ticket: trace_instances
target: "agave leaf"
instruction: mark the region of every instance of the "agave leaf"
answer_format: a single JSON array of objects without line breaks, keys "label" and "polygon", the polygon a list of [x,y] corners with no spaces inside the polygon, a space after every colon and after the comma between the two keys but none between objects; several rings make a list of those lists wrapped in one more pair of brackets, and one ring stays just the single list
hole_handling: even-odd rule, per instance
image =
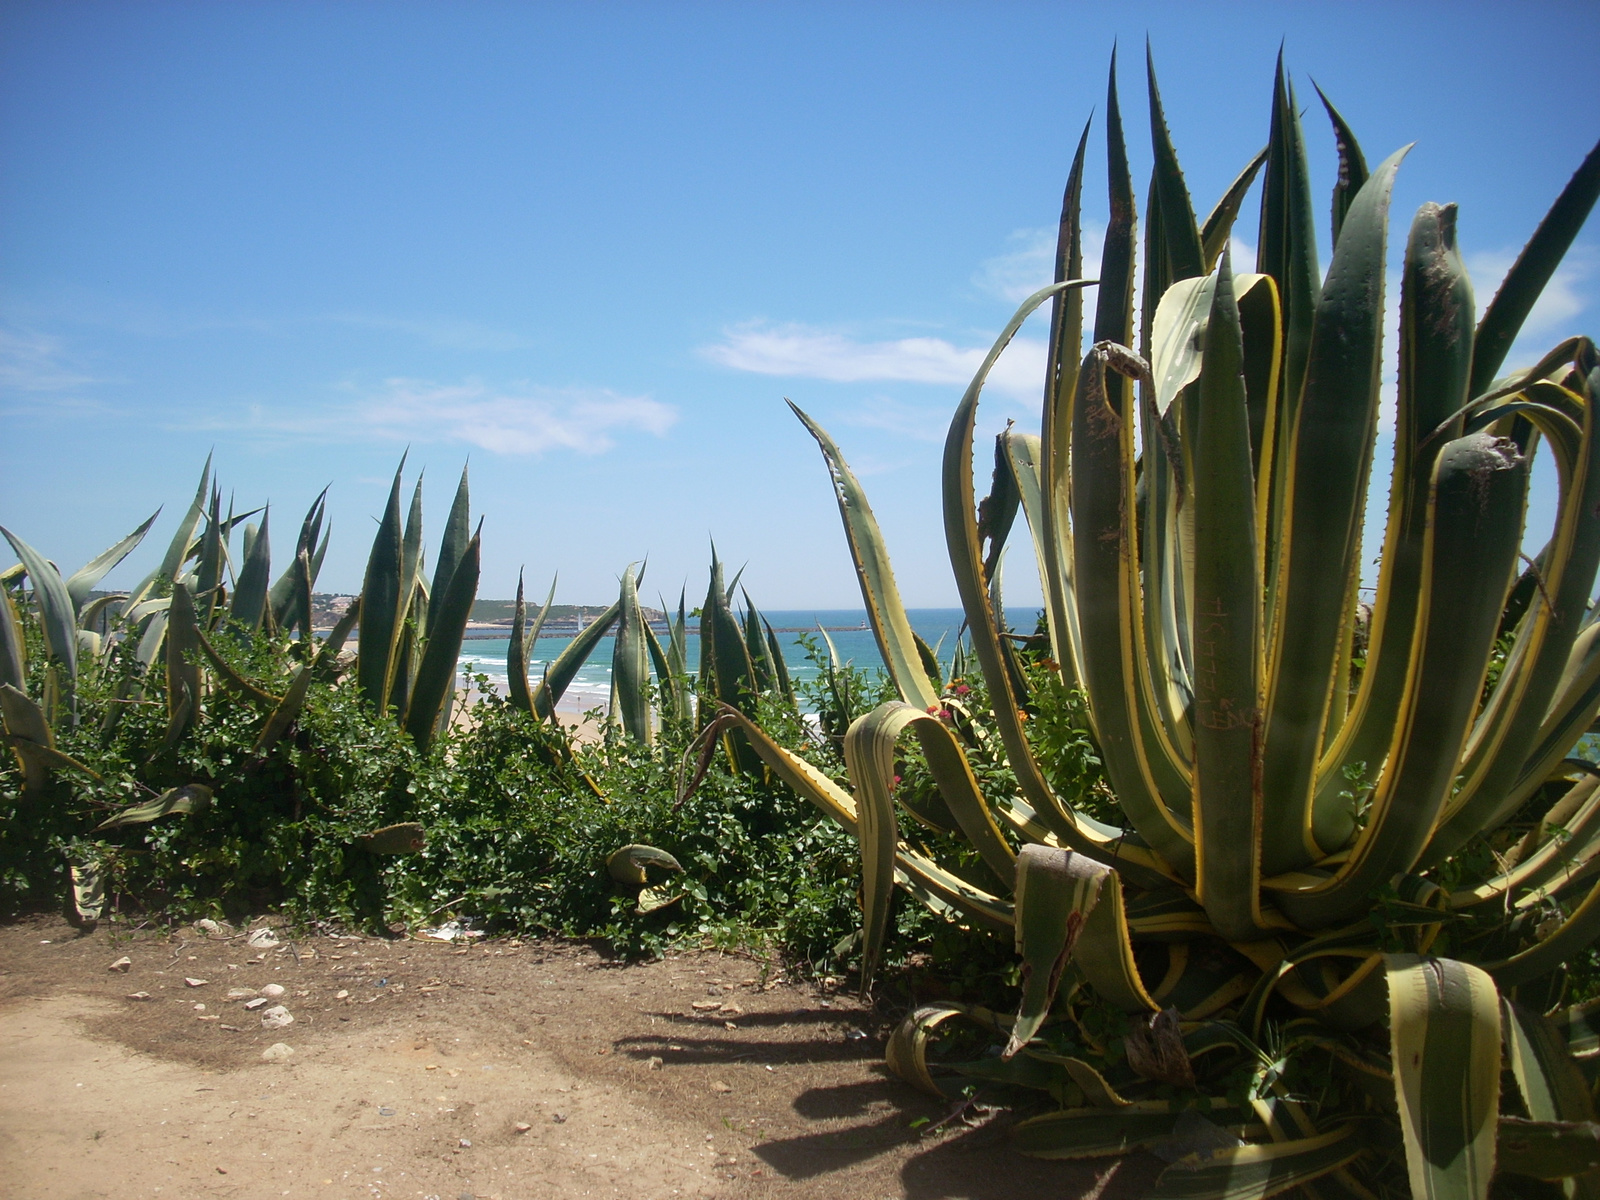
[{"label": "agave leaf", "polygon": [[20,690],[25,687],[26,673],[26,641],[12,599],[9,587],[0,585],[0,684],[5,684]]},{"label": "agave leaf", "polygon": [[[1569,1052],[1565,1040],[1547,1018],[1502,998],[1502,1027],[1507,1058],[1529,1117],[1538,1122],[1588,1123],[1592,1130],[1596,1112],[1588,1084]],[[1541,1179],[1576,1173],[1596,1163],[1544,1173],[1554,1167],[1553,1155],[1543,1158],[1543,1170],[1535,1172]],[[1503,1118],[1499,1140],[1499,1169],[1513,1170],[1506,1157],[1508,1129]]]},{"label": "agave leaf", "polygon": [[1595,884],[1556,928],[1540,938],[1537,942],[1502,961],[1485,964],[1485,968],[1501,988],[1512,988],[1529,982],[1560,967],[1570,959],[1592,945],[1600,935],[1600,884]]},{"label": "agave leaf", "polygon": [[1501,1171],[1544,1180],[1554,1181],[1588,1172],[1600,1165],[1600,1126],[1591,1121],[1573,1122],[1550,1120],[1529,1120],[1513,1117],[1501,1118],[1497,1141],[1497,1163]]},{"label": "agave leaf", "polygon": [[646,887],[640,891],[634,912],[640,915],[647,915],[669,906],[682,899],[686,893],[680,890],[673,890],[665,884],[655,887]]},{"label": "agave leaf", "polygon": [[357,669],[358,684],[365,699],[381,712],[386,708],[395,670],[393,659],[402,635],[406,607],[410,599],[410,588],[404,585],[400,492],[404,456],[394,477],[385,510],[372,546],[365,572],[362,593],[362,612]]},{"label": "agave leaf", "polygon": [[318,651],[319,659],[331,661],[340,653],[349,634],[356,626],[359,619],[361,604],[360,596],[354,598],[322,643]]},{"label": "agave leaf", "polygon": [[544,677],[533,692],[532,701],[535,714],[545,720],[553,719],[556,706],[577,672],[620,615],[619,605],[613,604],[577,635],[549,666]]},{"label": "agave leaf", "polygon": [[225,684],[240,694],[253,701],[276,706],[283,699],[266,691],[247,680],[226,661],[203,634],[195,630],[194,635],[202,652]]},{"label": "agave leaf", "polygon": [[54,748],[54,736],[41,706],[20,689],[8,683],[0,684],[0,718],[8,735],[36,744]]},{"label": "agave leaf", "polygon": [[508,647],[508,688],[512,704],[530,714],[535,712],[528,680],[529,650],[536,649],[538,637],[552,606],[557,581],[554,577],[546,600],[536,617],[530,630],[525,628],[526,611],[523,595],[523,580],[519,570],[518,592],[510,641]]},{"label": "agave leaf", "polygon": [[1034,1036],[1053,1005],[1062,974],[1072,957],[1086,918],[1098,901],[1101,889],[1111,872],[1104,865],[1070,851],[1026,844],[1017,856],[1015,868],[1016,946],[1022,961],[1022,1000],[1003,1058],[1011,1058]]},{"label": "agave leaf", "polygon": [[1173,1164],[1162,1174],[1150,1195],[1152,1200],[1260,1200],[1323,1177],[1350,1163],[1366,1149],[1365,1140],[1356,1136],[1361,1124],[1352,1122],[1312,1137],[1259,1145],[1246,1145],[1192,1155]]},{"label": "agave leaf", "polygon": [[1008,1019],[980,1006],[946,1001],[922,1006],[907,1014],[892,1032],[886,1047],[886,1063],[890,1070],[903,1081],[936,1098],[948,1100],[952,1094],[937,1083],[928,1066],[927,1047],[939,1026],[952,1017],[963,1017],[1000,1034]]},{"label": "agave leaf", "polygon": [[1240,173],[1231,184],[1205,221],[1201,231],[1201,239],[1204,256],[1204,272],[1208,274],[1215,269],[1216,262],[1229,242],[1232,229],[1244,200],[1261,168],[1267,162],[1270,150],[1265,146]]},{"label": "agave leaf", "polygon": [[169,617],[170,601],[161,601],[161,607],[150,612],[148,622],[140,636],[136,652],[136,658],[142,668],[147,671],[153,667],[157,657],[164,649]]},{"label": "agave leaf", "polygon": [[1501,367],[1527,317],[1586,220],[1600,194],[1600,144],[1596,144],[1568,182],[1512,266],[1482,318],[1476,332],[1470,391],[1473,396],[1485,391]]},{"label": "agave leaf", "polygon": [[171,581],[176,579],[189,553],[195,528],[203,518],[207,498],[210,493],[212,453],[208,453],[194,499],[180,521],[156,574],[158,578]]},{"label": "agave leaf", "polygon": [[96,826],[97,831],[141,823],[148,823],[174,812],[189,814],[201,811],[210,805],[214,796],[210,788],[199,784],[191,784],[169,789],[158,797],[118,812]]},{"label": "agave leaf", "polygon": [[455,690],[461,644],[476,596],[480,573],[481,525],[480,530],[474,533],[457,564],[444,594],[436,599],[433,637],[429,638],[417,672],[405,718],[406,728],[420,749],[426,750],[437,727],[442,709]]},{"label": "agave leaf", "polygon": [[[1144,628],[1143,601],[1138,585],[1134,422],[1125,374],[1145,375],[1146,364],[1118,345],[1107,343],[1095,346],[1085,358],[1073,407],[1071,514],[1074,528],[1100,530],[1099,536],[1074,538],[1073,580],[1080,625],[1082,682],[1092,701],[1091,714],[1110,782],[1141,841],[1161,857],[1148,865],[1163,873],[1174,870],[1193,877],[1193,834],[1187,818],[1192,785],[1178,761],[1174,747],[1157,730],[1152,681],[1142,656],[1124,654]],[[1093,830],[1101,844],[1073,845],[1105,861],[1110,845],[1129,863],[1117,863],[1135,882],[1158,887],[1162,881],[1131,873],[1146,865],[1117,829]],[[1017,770],[1025,799],[1048,821],[1047,794],[1030,783],[1037,767]],[[1019,736],[1006,736],[1010,721],[998,699],[995,707],[1010,760],[1016,765],[1025,745]],[[973,641],[982,662],[988,650],[975,624]],[[997,688],[985,663],[985,677],[994,696]],[[947,509],[947,539],[956,514]]]},{"label": "agave leaf", "polygon": [[1321,285],[1305,148],[1298,107],[1279,52],[1275,79],[1272,116],[1257,243],[1257,271],[1275,278],[1282,308],[1285,333],[1284,366],[1280,383],[1286,429],[1293,430],[1304,377]]},{"label": "agave leaf", "polygon": [[1119,872],[1115,870],[1101,886],[1098,900],[1086,913],[1074,959],[1090,985],[1102,1000],[1127,1014],[1146,1014],[1159,1011],[1161,1007],[1149,993],[1140,977],[1134,956]]},{"label": "agave leaf", "polygon": [[219,590],[222,586],[226,553],[224,525],[220,510],[220,491],[213,488],[210,503],[210,510],[200,542],[192,592],[194,599],[197,603],[196,620],[199,626],[209,630],[217,603]]},{"label": "agave leaf", "polygon": [[[1037,462],[1039,494],[1036,509],[1027,512],[1040,561],[1054,659],[1062,668],[1064,682],[1075,683],[1077,679],[1076,619],[1071,597],[1071,531],[1067,503],[1066,471],[1070,461],[1071,405],[1076,386],[1081,352],[1084,301],[1082,289],[1072,288],[1057,294],[1053,302]],[[1083,276],[1081,225],[1082,178],[1089,131],[1086,123],[1076,151],[1065,188],[1059,225],[1053,282],[1060,283]],[[1028,503],[1029,474],[1018,471],[1024,506]],[[959,638],[955,653],[961,655]]]},{"label": "agave leaf", "polygon": [[1367,164],[1358,142],[1345,120],[1318,85],[1313,84],[1333,126],[1339,161],[1339,168],[1332,198],[1332,241],[1337,244],[1345,217],[1355,196],[1364,185],[1369,175]]},{"label": "agave leaf", "polygon": [[[1181,280],[1164,292],[1157,307],[1152,328],[1150,364],[1157,412],[1165,414],[1181,391],[1200,378],[1206,332],[1216,292],[1216,274],[1209,274],[1201,277]],[[1269,276],[1246,273],[1230,275],[1236,306],[1254,287],[1268,285]]]},{"label": "agave leaf", "polygon": [[[709,587],[700,618],[700,668],[701,692],[751,715],[757,703],[758,686],[748,644],[729,603],[732,586],[724,587],[722,566],[713,547]],[[737,729],[731,729],[724,735],[724,748],[730,762],[738,772],[760,773],[762,760],[752,749]]]},{"label": "agave leaf", "polygon": [[88,600],[90,593],[105,575],[123,560],[142,540],[161,512],[159,508],[155,513],[130,534],[86,564],[66,580],[66,588],[76,611],[81,611]]},{"label": "agave leaf", "polygon": [[64,710],[75,723],[75,686],[77,674],[77,633],[76,608],[57,568],[25,542],[0,525],[0,533],[6,537],[27,573],[39,611],[40,627],[47,655],[61,666]]},{"label": "agave leaf", "polygon": [[633,567],[629,564],[622,578],[618,604],[620,612],[617,632],[614,644],[612,669],[613,691],[625,731],[632,739],[647,745],[653,741],[649,695],[649,667],[645,620],[639,603]]},{"label": "agave leaf", "polygon": [[279,628],[290,629],[296,625],[309,626],[309,617],[298,610],[298,578],[296,565],[300,551],[316,557],[319,536],[325,515],[327,487],[314,500],[303,519],[296,546],[296,557],[270,589],[269,602],[274,621]]},{"label": "agave leaf", "polygon": [[[1584,621],[1600,562],[1600,430],[1593,404],[1582,405],[1582,434],[1571,439],[1560,422],[1534,409],[1523,413],[1549,439],[1564,469],[1551,557],[1543,576],[1542,603],[1522,625],[1505,670],[1469,741],[1464,776],[1424,857],[1424,864],[1434,863],[1457,850],[1481,830],[1497,828],[1522,803],[1515,787],[1562,679]],[[1588,393],[1600,392],[1599,368],[1590,374]]]},{"label": "agave leaf", "polygon": [[763,621],[746,588],[743,592],[745,608],[740,620],[747,651],[751,661],[757,695],[769,693],[776,685],[776,670],[772,662],[764,633]]},{"label": "agave leaf", "polygon": [[196,660],[202,652],[199,641],[200,636],[194,604],[187,586],[181,583],[175,584],[168,614],[169,621],[165,643],[165,661],[168,708],[168,724],[164,742],[166,750],[175,746],[187,728],[200,714],[202,687],[201,670]]},{"label": "agave leaf", "polygon": [[1460,421],[1451,419],[1466,402],[1472,347],[1473,291],[1456,245],[1454,208],[1425,203],[1417,213],[1408,236],[1401,295],[1400,363],[1394,460],[1387,527],[1361,685],[1339,738],[1328,755],[1313,815],[1313,834],[1320,846],[1342,846],[1351,832],[1348,802],[1339,795],[1347,786],[1346,771],[1379,762],[1387,751],[1404,691],[1416,632],[1434,466],[1447,441],[1461,433]]},{"label": "agave leaf", "polygon": [[1155,162],[1152,183],[1152,197],[1159,197],[1164,245],[1162,249],[1167,262],[1171,280],[1176,281],[1206,274],[1205,256],[1190,196],[1172,144],[1160,98],[1149,42],[1147,37],[1147,72],[1151,131]]},{"label": "agave leaf", "polygon": [[268,718],[252,747],[252,751],[257,755],[264,754],[281,739],[296,719],[306,700],[313,678],[313,663],[304,663],[297,670],[283,698]]},{"label": "agave leaf", "polygon": [[105,899],[105,881],[102,865],[98,859],[71,863],[70,869],[73,909],[79,926],[92,929],[103,915]]},{"label": "agave leaf", "polygon": [[861,905],[863,914],[861,975],[863,994],[869,986],[884,945],[892,897],[899,829],[890,792],[893,769],[893,748],[899,729],[892,719],[893,708],[886,704],[852,723],[844,740],[844,757],[855,794],[858,839],[862,865]]},{"label": "agave leaf", "polygon": [[420,852],[426,848],[425,829],[420,823],[406,822],[383,827],[357,837],[355,843],[371,853],[386,855],[400,855]]},{"label": "agave leaf", "polygon": [[92,599],[82,610],[79,619],[80,635],[90,631],[92,626],[97,623],[104,611],[112,606],[127,599],[127,593],[112,593]]},{"label": "agave leaf", "polygon": [[607,869],[613,879],[623,885],[643,887],[649,882],[648,869],[652,867],[671,872],[682,872],[683,868],[676,858],[666,851],[644,844],[632,844],[621,847],[607,857]]},{"label": "agave leaf", "polygon": [[[457,566],[465,555],[472,536],[467,466],[464,465],[462,473],[445,526],[430,593],[436,601],[445,595]],[[442,610],[436,604],[429,609],[427,636],[431,641],[436,631]]]},{"label": "agave leaf", "polygon": [[263,513],[262,522],[244,556],[244,564],[236,580],[230,611],[231,620],[248,629],[259,629],[268,610],[268,595],[270,579],[269,509]]},{"label": "agave leaf", "polygon": [[1386,962],[1390,999],[1391,1055],[1412,1196],[1486,1198],[1493,1172],[1500,1083],[1500,1007],[1494,982],[1480,968],[1451,959],[1425,959],[1412,955],[1389,955]]},{"label": "agave leaf", "polygon": [[1203,369],[1199,381],[1200,420],[1193,440],[1194,490],[1193,644],[1195,648],[1194,743],[1194,818],[1197,889],[1211,922],[1229,940],[1247,940],[1263,933],[1259,899],[1261,854],[1259,586],[1249,420],[1242,370],[1243,346],[1227,252],[1221,258],[1205,333]]},{"label": "agave leaf", "polygon": [[[772,626],[763,617],[762,622],[765,628],[765,641],[774,672],[774,688],[782,699],[792,708],[798,708],[798,702],[784,656],[782,646]],[[933,680],[937,680],[937,661],[923,640],[914,633],[914,638],[925,669]]]},{"label": "agave leaf", "polygon": [[[1093,1107],[1061,1110],[1018,1122],[1013,1133],[1013,1145],[1020,1152],[1034,1158],[1072,1160],[1126,1154],[1149,1149],[1171,1138],[1178,1123],[1184,1116],[1182,1112],[1120,1111]],[[1244,1115],[1237,1110],[1212,1107],[1208,1111],[1217,1117],[1240,1119]]]},{"label": "agave leaf", "polygon": [[666,648],[661,645],[659,638],[649,623],[645,622],[643,626],[644,638],[652,667],[656,674],[660,692],[661,715],[663,723],[679,720],[683,717],[681,689],[672,676],[672,665]]},{"label": "agave leaf", "polygon": [[828,467],[851,553],[861,584],[862,595],[883,660],[903,700],[924,710],[938,701],[937,691],[927,677],[913,643],[913,635],[893,574],[884,540],[863,489],[830,436],[791,401],[785,401],[818,443]]},{"label": "agave leaf", "polygon": [[1270,618],[1275,635],[1266,683],[1267,707],[1261,790],[1274,801],[1263,817],[1263,869],[1270,874],[1297,868],[1319,856],[1306,831],[1317,761],[1324,744],[1335,666],[1359,578],[1361,520],[1378,414],[1387,218],[1392,186],[1406,147],[1385,161],[1354,200],[1318,303],[1303,392],[1291,429],[1292,491],[1285,499],[1285,530],[1291,534],[1281,553],[1283,577]]}]

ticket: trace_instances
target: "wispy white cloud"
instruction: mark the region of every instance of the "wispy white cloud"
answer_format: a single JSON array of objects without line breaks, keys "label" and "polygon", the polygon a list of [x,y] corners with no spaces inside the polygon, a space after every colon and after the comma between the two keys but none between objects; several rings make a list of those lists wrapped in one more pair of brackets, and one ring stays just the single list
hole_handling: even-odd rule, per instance
[{"label": "wispy white cloud", "polygon": [[619,436],[641,433],[663,436],[678,417],[675,408],[647,396],[630,396],[599,388],[556,388],[527,384],[499,388],[473,378],[456,385],[395,377],[372,392],[353,394],[347,403],[317,414],[285,413],[255,405],[250,411],[244,427],[264,433],[356,440],[372,438],[420,443],[461,441],[502,455],[533,455],[562,450],[595,455],[611,448]]},{"label": "wispy white cloud", "polygon": [[374,314],[340,313],[314,319],[328,323],[403,334],[445,349],[473,351],[505,352],[529,348],[532,343],[528,337],[468,320],[444,317],[438,318],[405,318]]},{"label": "wispy white cloud", "polygon": [[[1022,229],[1012,233],[1008,240],[1010,247],[1006,252],[985,260],[972,277],[972,283],[983,292],[1016,305],[1053,280],[1058,231],[1054,229]],[[1098,269],[1104,238],[1104,225],[1096,222],[1086,222],[1082,236],[1084,271],[1091,279]]]},{"label": "wispy white cloud", "polygon": [[933,407],[910,405],[888,396],[874,396],[868,398],[857,408],[841,417],[841,423],[862,428],[881,429],[912,440],[934,442],[941,440],[945,434],[945,423],[949,418],[948,405]]},{"label": "wispy white cloud", "polygon": [[[880,341],[859,340],[842,333],[806,325],[751,322],[726,329],[721,340],[700,350],[708,360],[731,369],[767,375],[819,379],[836,382],[902,382],[966,386],[988,353],[988,345],[963,347],[943,338],[917,337]],[[989,386],[1008,395],[1032,398],[1042,386],[1046,346],[1042,340],[1018,337],[992,370]]]},{"label": "wispy white cloud", "polygon": [[53,393],[76,388],[96,381],[95,377],[74,364],[63,339],[31,331],[0,327],[0,388],[8,392],[39,393]]},{"label": "wispy white cloud", "polygon": [[[1525,321],[1520,337],[1542,342],[1555,340],[1575,332],[1573,321],[1590,307],[1590,298],[1584,285],[1594,273],[1600,255],[1593,246],[1581,245],[1573,247],[1562,264],[1555,272]],[[1479,251],[1467,256],[1466,263],[1472,279],[1480,316],[1492,299],[1517,256],[1517,250]]]}]

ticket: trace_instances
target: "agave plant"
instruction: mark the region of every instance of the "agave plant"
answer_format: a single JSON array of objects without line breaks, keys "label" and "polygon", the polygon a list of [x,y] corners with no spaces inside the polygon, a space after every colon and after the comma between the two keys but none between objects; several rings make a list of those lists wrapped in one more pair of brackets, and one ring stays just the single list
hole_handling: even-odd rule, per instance
[{"label": "agave plant", "polygon": [[[97,772],[57,746],[57,733],[81,722],[77,696],[81,671],[113,670],[117,683],[98,728],[109,739],[127,705],[157,673],[164,677],[167,722],[158,753],[174,748],[201,719],[208,695],[227,687],[260,706],[263,720],[252,749],[264,756],[297,720],[314,677],[338,652],[360,609],[356,606],[320,644],[309,638],[310,593],[326,542],[322,528],[324,497],[318,496],[304,522],[295,563],[275,588],[269,588],[270,550],[267,510],[261,510],[261,526],[247,525],[238,566],[229,551],[233,530],[258,512],[224,514],[208,458],[194,501],[181,519],[160,564],[130,592],[93,595],[102,578],[142,542],[159,513],[65,579],[53,563],[18,536],[1,528],[19,558],[0,583],[0,725],[23,770],[23,798],[40,799],[53,772],[62,771],[101,783]],[[281,678],[247,679],[217,646],[223,638],[247,639],[254,630],[278,628],[281,618],[301,625],[304,662]],[[97,830],[151,822],[175,813],[194,813],[212,802],[211,788],[190,782],[108,815]],[[36,694],[30,694],[26,645],[11,584],[26,579],[45,657]],[[72,864],[74,903],[79,919],[92,924],[104,903],[93,852]],[[112,662],[117,650],[134,660],[135,671],[119,670]],[[109,614],[106,634],[95,630]]]},{"label": "agave plant", "polygon": [[[855,722],[844,745],[852,791],[839,786],[729,707],[722,714],[783,777],[860,837],[865,980],[879,958],[895,884],[955,920],[1013,935],[1022,961],[1022,1001],[1014,1017],[952,1003],[915,1011],[890,1041],[890,1066],[935,1094],[980,1078],[1044,1089],[1058,1106],[1017,1127],[1024,1152],[1065,1159],[1159,1147],[1180,1160],[1159,1181],[1158,1196],[1261,1197],[1298,1185],[1326,1197],[1382,1193],[1484,1198],[1497,1168],[1600,1195],[1593,1087],[1600,1008],[1565,995],[1567,971],[1600,932],[1600,768],[1567,757],[1600,713],[1600,621],[1591,602],[1600,555],[1600,370],[1588,339],[1565,341],[1530,368],[1500,377],[1519,328],[1600,194],[1600,146],[1578,168],[1478,322],[1451,206],[1423,205],[1412,222],[1403,265],[1395,447],[1375,599],[1361,604],[1363,511],[1378,437],[1388,207],[1403,149],[1369,171],[1354,134],[1324,97],[1339,147],[1332,263],[1319,271],[1300,112],[1280,58],[1267,144],[1202,223],[1196,219],[1149,70],[1154,169],[1146,205],[1141,309],[1135,312],[1136,206],[1123,137],[1113,63],[1105,120],[1111,214],[1096,278],[1084,279],[1079,229],[1086,128],[1066,186],[1054,283],[1028,299],[1002,333],[954,413],[944,452],[942,505],[947,544],[993,718],[961,726],[916,648],[866,496],[827,432],[799,413],[823,450],[882,656],[901,697]],[[1102,822],[1048,777],[1029,738],[1030,693],[994,601],[998,554],[1017,508],[1026,516],[1044,586],[1050,672],[1083,693],[1120,818]],[[992,495],[977,508],[972,466],[975,413],[985,378],[1026,317],[1048,302],[1052,315],[1040,434],[1002,434]],[[987,873],[927,852],[901,830],[894,788],[899,742],[914,733],[947,811],[916,816],[965,838]],[[1554,529],[1537,556],[1520,556],[1533,460],[1547,447],[1560,481]],[[951,1017],[976,1022],[1004,1042],[1003,1054],[939,1074],[927,1049]],[[1256,270],[1238,269],[1226,247],[1244,197],[1263,167]],[[977,745],[1002,747],[1016,790],[986,795],[967,761]],[[1331,1072],[1319,1099],[1291,1086],[1309,1057]],[[1099,286],[1085,355],[1083,288]]]},{"label": "agave plant", "polygon": [[424,576],[422,479],[416,481],[406,521],[401,520],[402,457],[369,555],[360,601],[360,631],[355,675],[363,695],[379,713],[392,711],[419,747],[426,749],[438,731],[449,725],[456,694],[455,685],[460,648],[476,595],[480,571],[481,528],[471,532],[468,475],[463,471],[442,536],[431,587]]}]

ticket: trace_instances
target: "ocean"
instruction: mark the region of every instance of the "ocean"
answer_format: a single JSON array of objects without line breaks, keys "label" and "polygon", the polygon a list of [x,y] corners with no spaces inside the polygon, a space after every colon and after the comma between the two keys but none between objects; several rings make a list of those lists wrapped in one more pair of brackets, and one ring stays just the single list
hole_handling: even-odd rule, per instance
[{"label": "ocean", "polygon": [[[795,683],[816,678],[820,668],[807,658],[797,635],[806,632],[815,634],[819,626],[826,629],[841,659],[865,670],[881,669],[882,661],[864,609],[836,610],[763,610],[762,614],[777,634],[791,678]],[[575,713],[609,704],[614,637],[606,637],[598,645],[566,691],[561,707]],[[498,690],[507,686],[508,636],[470,637],[463,644],[459,662],[461,673],[484,674]],[[935,649],[942,663],[948,668],[963,621],[962,609],[909,609],[907,614],[913,629]],[[530,656],[530,675],[536,682],[545,667],[570,644],[570,636],[540,637]],[[1031,631],[1039,610],[1030,608],[1007,612],[1012,628]],[[691,624],[688,637],[688,659],[692,671],[698,667],[698,633]]]}]

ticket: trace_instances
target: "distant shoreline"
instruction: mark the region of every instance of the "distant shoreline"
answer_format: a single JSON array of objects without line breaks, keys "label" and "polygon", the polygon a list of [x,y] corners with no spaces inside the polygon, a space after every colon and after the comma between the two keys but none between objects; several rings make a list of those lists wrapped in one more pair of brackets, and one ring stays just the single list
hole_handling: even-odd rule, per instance
[{"label": "distant shoreline", "polygon": [[[502,637],[510,638],[511,625],[495,623],[469,623],[463,635],[463,640],[487,640]],[[589,626],[555,626],[547,624],[540,630],[540,638],[572,638]],[[826,632],[870,632],[870,626],[865,624],[819,627]],[[818,626],[800,627],[774,627],[773,632],[779,634],[813,633],[818,631]],[[667,633],[667,626],[653,623],[651,627],[658,633]],[[699,630],[698,625],[691,625],[686,628],[689,635],[698,636]],[[325,635],[331,632],[331,627],[317,627],[315,633]],[[352,631],[349,639],[352,643],[358,641],[358,628]]]}]

